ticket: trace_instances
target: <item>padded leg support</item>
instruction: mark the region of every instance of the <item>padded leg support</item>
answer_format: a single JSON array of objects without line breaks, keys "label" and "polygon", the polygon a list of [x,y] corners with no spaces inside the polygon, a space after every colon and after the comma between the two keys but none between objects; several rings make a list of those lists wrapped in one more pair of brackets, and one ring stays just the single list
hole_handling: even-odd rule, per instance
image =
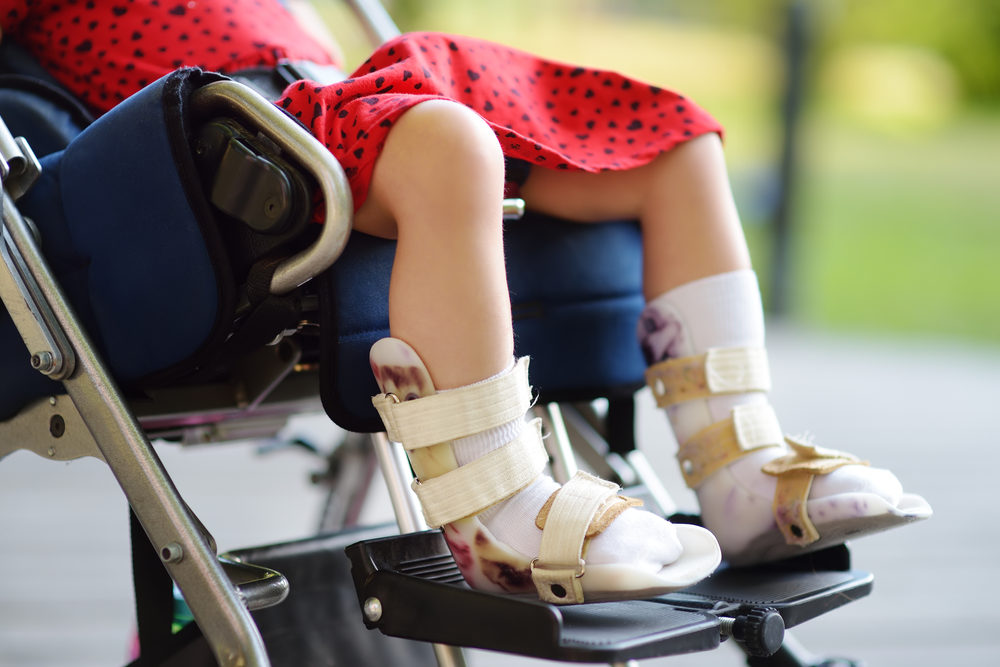
[{"label": "padded leg support", "polygon": [[719,563],[721,553],[709,532],[693,526],[676,526],[683,556],[653,572],[634,564],[586,564],[588,542],[623,510],[617,486],[583,474],[558,490],[537,521],[543,528],[539,554],[522,554],[496,538],[478,517],[481,512],[504,501],[536,481],[547,461],[536,419],[519,438],[465,465],[459,466],[450,442],[503,424],[523,416],[531,402],[526,359],[519,361],[513,371],[484,382],[437,394],[430,377],[415,351],[403,342],[392,338],[379,341],[372,349],[371,360],[382,394],[372,399],[392,439],[403,443],[417,478],[414,486],[430,525],[443,527],[447,542],[464,577],[474,588],[513,593],[536,591],[542,600],[563,605],[601,599],[627,599],[665,593],[691,584],[710,574]]}]

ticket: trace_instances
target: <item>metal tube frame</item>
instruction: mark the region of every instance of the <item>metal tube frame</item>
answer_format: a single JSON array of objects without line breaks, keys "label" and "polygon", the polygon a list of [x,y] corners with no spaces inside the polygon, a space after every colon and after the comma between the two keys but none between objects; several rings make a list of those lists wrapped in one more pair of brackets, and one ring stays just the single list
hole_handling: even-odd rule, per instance
[{"label": "metal tube frame", "polygon": [[[24,139],[14,139],[1,122],[0,147],[3,157],[0,177],[3,181],[2,270],[0,274],[0,295],[28,348],[33,367],[62,383],[96,444],[96,451],[87,444],[75,453],[95,455],[107,462],[172,579],[176,582],[220,665],[266,667],[269,663],[262,639],[239,593],[219,564],[211,536],[182,500],[144,432],[70,306],[41,253],[31,225],[18,211],[15,202],[41,170]],[[238,116],[253,126],[268,129],[268,135],[278,146],[314,174],[325,200],[328,219],[315,244],[280,264],[272,279],[271,292],[285,294],[331,266],[346,245],[353,212],[350,190],[342,168],[321,143],[271,103],[244,86],[229,80],[206,85],[193,94],[192,103],[198,113],[226,113]]]},{"label": "metal tube frame", "polygon": [[[49,311],[77,361],[73,373],[61,381],[104,458],[173,580],[177,583],[220,666],[269,666],[262,639],[234,585],[229,581],[200,522],[186,506],[84,330],[54,278],[25,219],[19,213],[10,194],[3,191],[3,243],[6,248],[0,270],[9,280],[0,281],[0,296],[21,332],[32,332],[41,337],[44,325],[32,315],[37,309],[17,309],[18,301],[25,297],[20,290],[12,289],[17,264],[28,271],[37,289],[30,297]],[[24,335],[26,342],[34,336]]]}]

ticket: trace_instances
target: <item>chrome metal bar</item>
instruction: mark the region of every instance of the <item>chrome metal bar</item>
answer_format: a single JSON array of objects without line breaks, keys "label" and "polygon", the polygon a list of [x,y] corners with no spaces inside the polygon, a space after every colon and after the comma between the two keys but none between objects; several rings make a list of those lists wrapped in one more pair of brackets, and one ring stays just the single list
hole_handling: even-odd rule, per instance
[{"label": "chrome metal bar", "polygon": [[[7,228],[15,226],[28,230],[28,238],[34,240],[34,231],[20,213],[7,189],[8,181],[4,181],[4,191],[2,197],[2,224],[0,228],[0,258],[5,270],[0,271],[0,294],[14,323],[26,345],[32,366],[37,370],[55,380],[60,380],[69,376],[75,368],[75,356],[36,280],[26,263],[24,251],[11,235]],[[0,121],[0,129],[6,126]]]},{"label": "chrome metal bar", "polygon": [[347,0],[347,3],[353,11],[374,46],[378,46],[400,35],[400,30],[380,2],[376,0]]},{"label": "chrome metal bar", "polygon": [[625,459],[635,472],[640,483],[658,506],[661,514],[668,517],[677,512],[678,506],[667,490],[644,454],[638,450],[633,450],[626,455]]},{"label": "chrome metal bar", "polygon": [[181,590],[220,665],[266,667],[269,662],[259,633],[235,588],[225,574],[201,525],[184,503],[96,351],[50,271],[27,224],[19,215],[4,215],[4,224],[14,247],[19,251],[43,298],[77,357],[76,371],[62,382],[98,445],[100,451],[172,578]]},{"label": "chrome metal bar", "polygon": [[520,198],[507,198],[503,200],[502,207],[502,216],[503,220],[519,220],[524,216],[526,204],[524,200]]},{"label": "chrome metal bar", "polygon": [[413,478],[402,446],[389,440],[384,432],[371,434],[371,439],[388,492],[395,516],[401,532],[405,533],[421,531],[428,528],[420,508],[419,502],[410,485]]},{"label": "chrome metal bar", "polygon": [[[419,502],[410,485],[413,478],[403,447],[398,443],[390,441],[384,432],[371,434],[371,439],[389,494],[394,513],[401,532],[408,533],[427,530],[428,526],[421,511]],[[465,667],[466,663],[462,648],[441,644],[434,644],[433,648],[439,667]]]},{"label": "chrome metal bar", "polygon": [[556,403],[547,403],[545,409],[544,422],[549,432],[549,437],[544,440],[546,448],[552,460],[551,465],[554,479],[561,484],[568,482],[576,473],[578,469],[571,441],[567,432],[560,406]]},{"label": "chrome metal bar", "polygon": [[191,102],[198,113],[218,113],[235,115],[263,132],[295,161],[308,170],[318,182],[325,202],[326,219],[319,236],[313,244],[281,263],[273,275],[270,288],[273,294],[285,294],[329,268],[339,256],[347,242],[352,225],[353,202],[348,181],[341,166],[328,149],[304,128],[273,104],[245,85],[232,81],[217,81],[202,87],[192,94]]},{"label": "chrome metal bar", "polygon": [[433,644],[433,650],[439,667],[465,667],[466,663],[463,650],[459,647],[452,646],[441,644]]}]

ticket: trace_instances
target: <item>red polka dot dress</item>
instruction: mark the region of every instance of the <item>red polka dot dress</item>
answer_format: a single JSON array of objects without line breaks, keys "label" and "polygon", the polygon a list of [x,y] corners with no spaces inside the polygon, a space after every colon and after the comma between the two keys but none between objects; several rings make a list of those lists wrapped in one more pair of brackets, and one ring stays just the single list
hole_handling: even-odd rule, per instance
[{"label": "red polka dot dress", "polygon": [[[374,164],[393,125],[409,107],[429,99],[456,99],[479,113],[496,132],[505,155],[544,168],[597,172],[638,167],[689,138],[722,129],[712,117],[683,95],[608,71],[566,65],[483,40],[433,33],[406,34],[381,46],[347,80],[327,86],[304,80],[288,87],[276,103],[303,122],[341,162],[350,181],[356,208],[365,201]],[[97,111],[105,111],[150,82],[184,65],[226,73],[257,66],[272,66],[285,59],[335,64],[320,46],[300,29],[278,0],[5,0],[0,16],[3,38],[19,41],[64,85]]]}]

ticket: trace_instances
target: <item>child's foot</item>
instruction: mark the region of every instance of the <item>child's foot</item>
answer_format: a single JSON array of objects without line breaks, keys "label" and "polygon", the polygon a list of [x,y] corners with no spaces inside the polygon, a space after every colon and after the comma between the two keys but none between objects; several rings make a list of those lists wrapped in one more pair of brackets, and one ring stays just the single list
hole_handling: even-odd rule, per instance
[{"label": "child's foot", "polygon": [[792,556],[930,516],[930,506],[918,496],[903,493],[899,481],[888,471],[873,468],[851,456],[812,448],[809,444],[787,441],[767,400],[771,380],[764,345],[763,311],[756,276],[749,269],[712,276],[681,285],[649,302],[640,319],[637,335],[650,367],[646,377],[659,405],[664,408],[680,446],[678,457],[687,484],[697,492],[704,523],[721,542],[724,558],[732,564],[750,564]]},{"label": "child's foot", "polygon": [[[687,485],[696,491],[704,524],[720,542],[724,559],[734,565],[750,565],[802,554],[931,516],[931,508],[921,496],[904,493],[898,479],[889,471],[872,467],[854,456],[813,446],[810,442],[784,436],[771,407],[766,402],[750,401],[730,407],[730,416],[686,437],[677,454]],[[687,358],[667,361],[649,368],[648,378],[661,405],[668,407],[679,392],[712,393],[709,384],[729,382],[718,377],[689,384],[693,377],[705,378],[706,370],[691,370],[700,364],[708,368],[709,376],[719,370],[710,359],[728,358],[727,365],[747,352],[716,349],[697,361]],[[724,372],[742,376],[735,384],[743,391],[749,389],[758,370],[747,371],[748,365],[734,372],[737,364]],[[701,386],[697,389],[684,388],[676,382],[682,375],[685,387]],[[694,399],[711,402],[720,398]]]},{"label": "child's foot", "polygon": [[707,530],[689,526],[675,526],[653,514],[633,507],[634,502],[617,495],[618,487],[582,473],[562,487],[541,472],[547,461],[537,422],[526,423],[523,417],[531,401],[526,359],[495,378],[459,389],[437,392],[417,353],[402,341],[390,338],[377,342],[371,353],[372,367],[383,394],[373,399],[392,439],[403,442],[418,480],[414,485],[430,525],[443,526],[445,537],[467,582],[474,588],[507,593],[536,592],[542,600],[559,604],[655,596],[690,585],[712,573],[721,559],[717,542]]}]

